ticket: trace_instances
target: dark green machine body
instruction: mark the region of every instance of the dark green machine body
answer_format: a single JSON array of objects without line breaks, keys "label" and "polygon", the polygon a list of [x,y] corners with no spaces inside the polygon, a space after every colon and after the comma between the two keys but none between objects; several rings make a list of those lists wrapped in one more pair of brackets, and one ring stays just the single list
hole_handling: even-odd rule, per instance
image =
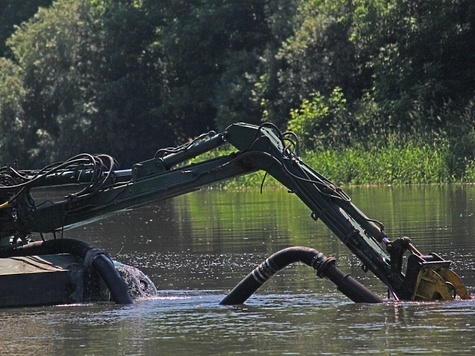
[{"label": "dark green machine body", "polygon": [[[392,240],[385,234],[382,224],[369,218],[356,207],[342,190],[303,162],[296,153],[297,139],[292,133],[282,133],[269,123],[258,126],[241,123],[230,125],[223,133],[207,133],[181,146],[158,150],[152,159],[135,164],[130,169],[118,170],[113,159],[105,155],[80,155],[64,162],[46,167],[42,170],[21,171],[14,167],[3,167],[0,173],[0,239],[4,249],[14,249],[16,244],[25,244],[33,233],[43,234],[61,231],[128,209],[190,192],[216,182],[263,170],[278,180],[308,206],[314,219],[320,219],[361,261],[364,266],[378,277],[388,288],[394,298],[399,300],[426,299],[450,299],[457,295],[462,298],[470,297],[459,278],[449,268],[450,262],[436,255],[422,256],[407,237]],[[56,200],[40,203],[35,199],[35,189],[58,187],[76,187],[76,191]],[[216,158],[190,164],[188,160],[224,145],[230,145],[235,148],[235,153],[219,156],[219,149]],[[407,252],[418,257],[410,260],[406,273],[402,271],[402,257]],[[427,283],[427,278],[420,278],[421,271],[436,281]]]}]

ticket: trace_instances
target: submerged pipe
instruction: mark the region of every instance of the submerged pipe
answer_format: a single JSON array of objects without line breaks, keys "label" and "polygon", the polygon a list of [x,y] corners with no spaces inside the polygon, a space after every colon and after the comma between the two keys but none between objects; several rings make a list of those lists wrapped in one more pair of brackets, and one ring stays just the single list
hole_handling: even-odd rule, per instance
[{"label": "submerged pipe", "polygon": [[128,290],[127,286],[115,268],[113,263],[104,250],[95,248],[83,241],[71,239],[53,239],[55,240],[39,241],[30,243],[10,250],[0,251],[0,258],[5,258],[19,256],[44,255],[49,254],[68,253],[83,258],[85,266],[95,270],[105,282],[109,290],[114,301],[118,304],[132,304],[133,302]]},{"label": "submerged pipe", "polygon": [[316,270],[318,276],[327,278],[333,282],[339,290],[354,302],[373,303],[381,303],[382,299],[349,275],[344,273],[337,267],[333,258],[327,258],[320,252],[314,249],[300,246],[286,248],[273,254],[257,267],[236,286],[220,303],[222,305],[234,305],[244,303],[254,292],[277,272],[288,265],[297,262],[302,262]]}]

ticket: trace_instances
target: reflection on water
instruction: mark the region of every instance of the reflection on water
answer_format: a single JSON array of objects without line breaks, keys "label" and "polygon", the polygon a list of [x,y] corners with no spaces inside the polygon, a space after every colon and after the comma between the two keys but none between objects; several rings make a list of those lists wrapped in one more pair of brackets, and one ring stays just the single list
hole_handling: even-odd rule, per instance
[{"label": "reflection on water", "polygon": [[[313,222],[307,208],[285,190],[270,190],[261,195],[257,192],[226,192],[206,191],[190,194],[134,211],[67,233],[66,237],[81,238],[109,251],[114,258],[142,269],[152,278],[161,291],[157,297],[142,300],[128,307],[105,304],[0,310],[0,326],[3,331],[2,352],[13,354],[53,354],[86,355],[110,353],[128,355],[177,354],[293,354],[416,353],[475,352],[475,301],[464,301],[428,303],[391,303],[379,305],[354,304],[338,292],[330,282],[317,278],[311,268],[297,264],[280,271],[241,307],[220,307],[219,302],[234,285],[270,254],[290,245],[309,246],[335,257],[340,268],[352,274],[373,290],[384,297],[386,290],[377,279],[361,270],[360,264],[321,222]],[[438,253],[454,262],[454,267],[473,295],[475,283],[475,216],[475,187],[423,187],[347,188],[356,205],[369,216],[383,222],[390,237],[410,236],[421,251]]]}]

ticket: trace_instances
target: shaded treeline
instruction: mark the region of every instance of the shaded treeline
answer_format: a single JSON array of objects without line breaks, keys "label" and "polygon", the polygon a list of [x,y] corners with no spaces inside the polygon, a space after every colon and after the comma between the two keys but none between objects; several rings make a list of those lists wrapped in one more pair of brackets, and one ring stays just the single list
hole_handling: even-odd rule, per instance
[{"label": "shaded treeline", "polygon": [[257,123],[270,120],[283,129],[290,128],[298,133],[306,150],[359,148],[364,151],[389,145],[426,144],[449,153],[447,157],[448,175],[461,176],[475,155],[474,106],[475,98],[475,3],[471,0],[187,0],[78,0],[34,1],[1,0],[0,55],[0,159],[5,163],[18,158],[22,166],[39,166],[83,152],[108,152],[126,164],[152,156],[157,148],[176,144],[211,129],[221,130],[234,121]]}]

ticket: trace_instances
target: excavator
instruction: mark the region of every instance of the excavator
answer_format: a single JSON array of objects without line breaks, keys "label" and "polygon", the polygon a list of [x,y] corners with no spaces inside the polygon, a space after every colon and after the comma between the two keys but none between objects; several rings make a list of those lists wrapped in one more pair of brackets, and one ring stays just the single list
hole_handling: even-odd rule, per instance
[{"label": "excavator", "polygon": [[[273,124],[254,125],[243,123],[234,123],[219,133],[212,131],[201,135],[179,146],[158,149],[152,158],[132,165],[130,169],[120,169],[116,160],[107,154],[81,154],[64,161],[51,164],[41,169],[22,170],[15,163],[0,167],[0,307],[13,307],[62,304],[109,300],[121,304],[133,303],[135,297],[157,290],[145,274],[130,273],[130,267],[112,260],[106,252],[79,240],[63,238],[64,231],[131,209],[194,191],[206,186],[261,170],[273,177],[295,195],[309,208],[312,220],[320,219],[333,233],[361,262],[365,270],[371,272],[387,287],[388,295],[382,298],[371,291],[354,278],[337,268],[335,260],[310,247],[293,246],[277,252],[260,264],[233,289],[222,301],[223,305],[242,304],[270,277],[289,264],[299,261],[313,268],[319,277],[331,280],[342,293],[355,302],[374,303],[393,299],[397,301],[424,301],[466,299],[472,298],[459,277],[451,268],[451,262],[434,253],[422,254],[407,236],[392,239],[386,234],[382,223],[368,217],[356,207],[344,191],[307,165],[298,156],[298,138],[293,132],[282,132]],[[50,192],[59,191],[56,197],[45,196],[44,191]],[[226,150],[219,150],[221,146],[232,147]]]}]

